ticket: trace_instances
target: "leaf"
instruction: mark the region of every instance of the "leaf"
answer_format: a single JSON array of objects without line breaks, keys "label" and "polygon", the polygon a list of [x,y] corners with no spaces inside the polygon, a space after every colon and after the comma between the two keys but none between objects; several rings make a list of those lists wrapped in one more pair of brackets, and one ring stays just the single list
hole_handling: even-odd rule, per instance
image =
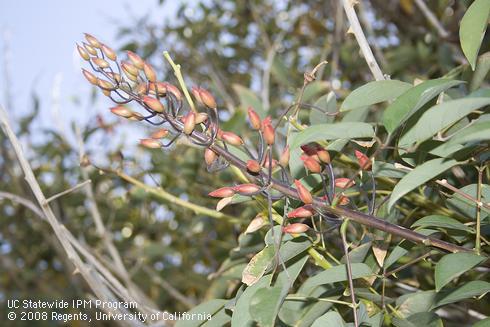
[{"label": "leaf", "polygon": [[457,133],[452,136],[446,144],[462,144],[470,142],[477,142],[486,140],[490,140],[490,121],[483,121],[481,122],[477,122],[474,124],[457,132]]},{"label": "leaf", "polygon": [[330,311],[328,312],[317,319],[315,321],[312,327],[345,327],[346,325],[340,314],[335,311]]},{"label": "leaf", "polygon": [[389,133],[391,133],[404,122],[427,103],[439,94],[452,87],[462,83],[462,81],[445,79],[435,79],[426,81],[410,89],[401,95],[391,104],[387,107],[383,115],[383,124]]},{"label": "leaf", "polygon": [[389,246],[389,242],[375,241],[374,240],[372,250],[377,262],[380,267],[383,267],[384,261],[386,257],[387,253],[387,250]]},{"label": "leaf", "polygon": [[241,109],[246,111],[248,107],[252,107],[261,117],[265,119],[266,113],[260,100],[255,93],[254,93],[249,89],[241,85],[237,84],[233,84],[233,89],[237,94],[239,98]]},{"label": "leaf", "polygon": [[371,124],[359,122],[339,122],[341,123],[329,124],[320,124],[311,126],[298,133],[291,136],[290,141],[290,148],[295,149],[304,144],[311,142],[325,140],[343,139],[362,138],[374,137],[374,130]]},{"label": "leaf", "polygon": [[460,23],[459,38],[460,36],[461,47],[473,70],[475,70],[476,59],[488,24],[488,19],[490,12],[490,1],[486,0],[475,0],[465,13]]},{"label": "leaf", "polygon": [[334,118],[333,116],[329,116],[325,113],[335,113],[337,110],[337,104],[336,97],[335,93],[332,91],[324,95],[317,100],[314,105],[323,111],[316,109],[310,109],[309,120],[311,125],[319,124],[324,123],[329,123],[333,122]]},{"label": "leaf", "polygon": [[[193,314],[198,314],[205,317],[209,314],[213,316],[221,310],[228,301],[224,299],[214,299],[209,301],[202,303],[195,307],[187,313],[192,315]],[[190,320],[186,320],[178,320],[174,327],[195,327],[200,326],[206,321],[204,320],[194,319]]]},{"label": "leaf", "polygon": [[249,309],[252,317],[260,326],[268,327],[274,325],[279,307],[281,303],[282,285],[271,287],[265,287],[260,289],[255,292],[250,301],[250,305]]},{"label": "leaf", "polygon": [[341,105],[340,111],[345,111],[363,107],[394,99],[412,87],[411,84],[396,80],[383,80],[381,81],[376,81],[370,82],[356,89],[349,94]]},{"label": "leaf", "polygon": [[481,320],[473,325],[472,327],[486,327],[490,326],[490,317],[482,320]]},{"label": "leaf", "polygon": [[439,260],[435,267],[435,281],[436,291],[438,291],[455,278],[479,264],[486,260],[486,258],[475,254],[469,253],[452,253],[446,255]]},{"label": "leaf", "polygon": [[473,230],[457,220],[453,218],[440,215],[430,215],[417,220],[411,227],[436,227],[453,229],[465,231],[470,232]]},{"label": "leaf", "polygon": [[418,292],[412,293],[400,296],[395,303],[398,307],[398,311],[405,319],[415,313],[429,311],[433,305],[436,297],[436,291],[420,291]]},{"label": "leaf", "polygon": [[250,222],[245,232],[245,234],[249,234],[254,232],[258,230],[267,224],[265,217],[258,215]]},{"label": "leaf", "polygon": [[432,312],[419,312],[412,315],[406,319],[403,319],[396,317],[393,318],[393,324],[397,327],[417,327],[421,326],[428,327],[444,327],[442,321],[438,315]]},{"label": "leaf", "polygon": [[246,267],[242,274],[242,282],[248,286],[255,284],[265,273],[274,255],[274,246],[267,246],[254,256],[250,261]]},{"label": "leaf", "polygon": [[390,211],[394,204],[402,197],[406,194],[450,168],[458,164],[457,160],[449,160],[442,158],[438,158],[426,162],[411,171],[400,180],[393,190],[388,205],[387,210]]},{"label": "leaf", "polygon": [[479,296],[488,292],[490,292],[490,283],[485,281],[470,281],[460,287],[442,292],[438,294],[436,303],[434,306],[434,308],[451,303],[457,302],[466,299],[476,296]]},{"label": "leaf", "polygon": [[258,289],[268,286],[270,279],[268,278],[260,278],[256,283],[251,286],[246,288],[244,292],[241,294],[236,303],[235,308],[233,312],[232,318],[231,325],[235,327],[252,327],[255,325],[249,312],[249,307],[250,301],[252,297]]},{"label": "leaf", "polygon": [[[347,281],[347,276],[346,265],[342,264],[325,270],[307,279],[304,283],[302,287],[307,288],[312,288],[316,286],[338,282]],[[372,269],[364,263],[351,263],[352,271],[352,275],[353,279],[365,277],[373,275]]]},{"label": "leaf", "polygon": [[378,161],[374,161],[373,166],[373,174],[377,177],[403,178],[407,173],[407,171],[397,168],[396,168],[394,164],[386,162]]},{"label": "leaf", "polygon": [[[476,204],[472,201],[468,200],[458,193],[454,193],[451,199],[448,200],[451,207],[471,218],[474,218],[476,214]],[[474,198],[478,197],[477,196],[477,184],[471,184],[458,189],[462,192]],[[482,184],[482,202],[490,202],[490,184]],[[481,217],[482,219],[486,217],[490,214],[490,210],[482,206],[481,211]]]},{"label": "leaf", "polygon": [[470,91],[474,91],[478,89],[481,85],[485,79],[485,78],[490,70],[490,52],[487,52],[479,56],[478,61],[477,59],[476,69],[472,77],[472,79],[470,85]]},{"label": "leaf", "polygon": [[402,137],[399,143],[401,147],[406,147],[414,143],[422,142],[431,137],[440,131],[456,122],[470,113],[475,110],[490,104],[490,98],[463,98],[442,103],[432,107],[423,114],[415,125],[406,132]]}]

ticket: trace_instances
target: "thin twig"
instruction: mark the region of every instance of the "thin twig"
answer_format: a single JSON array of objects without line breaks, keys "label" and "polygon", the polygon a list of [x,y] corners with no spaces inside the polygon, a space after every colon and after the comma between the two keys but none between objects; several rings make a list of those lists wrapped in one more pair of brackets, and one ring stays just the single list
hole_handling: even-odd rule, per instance
[{"label": "thin twig", "polygon": [[445,38],[446,38],[450,35],[438,20],[437,18],[427,6],[423,0],[414,0],[414,1],[416,5],[420,10],[429,22],[437,31],[440,37]]},{"label": "thin twig", "polygon": [[81,188],[90,183],[91,183],[91,180],[89,179],[86,180],[64,191],[58,193],[50,197],[46,200],[46,203],[52,202],[54,200],[60,197],[70,193],[77,190],[77,189]]},{"label": "thin twig", "polygon": [[174,63],[174,62],[167,51],[163,51],[163,55],[167,61],[168,61],[172,68],[181,88],[188,103],[192,111],[197,112],[197,110],[191,97],[190,96],[181,72],[181,66]]},{"label": "thin twig", "polygon": [[350,219],[346,219],[342,224],[340,230],[343,246],[344,251],[347,270],[347,275],[349,284],[351,301],[352,303],[352,307],[354,319],[354,326],[357,327],[359,326],[357,311],[357,304],[353,282],[351,262],[350,263],[348,245],[346,237],[346,230],[348,226],[349,220]]}]

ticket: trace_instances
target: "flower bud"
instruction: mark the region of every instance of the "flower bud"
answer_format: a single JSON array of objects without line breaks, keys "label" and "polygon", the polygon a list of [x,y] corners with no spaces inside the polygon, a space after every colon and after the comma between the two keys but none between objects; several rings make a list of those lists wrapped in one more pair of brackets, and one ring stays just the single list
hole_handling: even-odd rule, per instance
[{"label": "flower bud", "polygon": [[229,197],[233,196],[235,193],[234,189],[231,187],[223,187],[209,193],[208,195],[212,197],[222,198]]},{"label": "flower bud", "polygon": [[115,88],[113,84],[109,82],[104,80],[98,79],[98,86],[104,90],[109,91],[114,89]]},{"label": "flower bud", "polygon": [[183,127],[183,131],[186,135],[190,135],[191,134],[195,127],[195,120],[196,116],[194,112],[192,111],[190,111],[187,115],[183,117],[183,121],[184,125]]},{"label": "flower bud", "polygon": [[110,79],[111,79],[117,83],[120,83],[121,81],[121,75],[117,73],[113,72],[108,72],[107,74],[109,75]]},{"label": "flower bud", "polygon": [[317,150],[317,155],[321,162],[325,163],[326,164],[330,163],[331,161],[330,155],[329,155],[328,151],[322,148],[321,148]]},{"label": "flower bud", "polygon": [[339,188],[345,189],[350,187],[354,185],[355,185],[355,181],[348,178],[338,178],[336,179],[335,180],[335,186]]},{"label": "flower bud", "polygon": [[203,104],[203,102],[200,95],[199,88],[199,87],[194,86],[191,88],[191,92],[196,100],[199,104]]},{"label": "flower bud", "polygon": [[297,189],[297,192],[300,199],[303,203],[308,204],[312,204],[313,202],[313,198],[311,194],[302,184],[299,180],[295,180],[294,182]]},{"label": "flower bud", "polygon": [[239,146],[243,144],[244,143],[242,139],[239,136],[232,132],[224,131],[223,131],[221,135],[221,139],[227,143],[231,144],[232,145]]},{"label": "flower bud", "polygon": [[133,52],[131,51],[127,51],[127,53],[128,57],[133,64],[135,66],[139,69],[143,69],[144,67],[144,62],[142,58]]},{"label": "flower bud", "polygon": [[165,83],[165,85],[167,89],[170,93],[174,95],[177,100],[182,101],[182,94],[180,90],[174,85],[169,83]]},{"label": "flower bud", "polygon": [[111,108],[110,109],[111,112],[116,115],[125,118],[129,118],[133,116],[133,111],[122,105],[118,105],[118,106]]},{"label": "flower bud", "polygon": [[164,111],[164,109],[165,109],[163,104],[155,98],[148,96],[144,96],[142,100],[143,100],[144,104],[150,108],[152,110],[160,113]]},{"label": "flower bud", "polygon": [[82,72],[85,78],[92,84],[97,86],[98,84],[98,79],[95,75],[88,71],[82,68]]},{"label": "flower bud", "polygon": [[261,127],[261,120],[259,116],[256,112],[252,107],[249,107],[248,110],[248,118],[252,128],[255,130],[259,130]]},{"label": "flower bud", "polygon": [[154,83],[150,83],[149,86],[149,90],[151,94],[156,94],[157,92],[159,96],[164,96],[167,92],[167,88],[165,83],[161,82],[156,82]]},{"label": "flower bud", "polygon": [[279,162],[282,167],[287,167],[289,163],[290,157],[290,152],[288,144],[284,149],[280,157],[280,158]]},{"label": "flower bud", "polygon": [[322,168],[321,167],[319,163],[313,158],[308,156],[301,156],[301,160],[302,160],[306,169],[312,172],[313,173],[321,173]]},{"label": "flower bud", "polygon": [[108,97],[111,95],[111,90],[106,89],[102,88],[101,90],[104,95]]},{"label": "flower bud", "polygon": [[101,46],[100,42],[93,36],[87,33],[85,33],[85,38],[90,45],[95,48],[100,48]]},{"label": "flower bud", "polygon": [[350,199],[346,196],[343,194],[342,193],[339,197],[338,204],[343,206],[346,205],[350,203]]},{"label": "flower bud", "polygon": [[260,172],[261,168],[260,163],[255,160],[248,160],[246,164],[247,170],[250,172],[255,174]]},{"label": "flower bud", "polygon": [[141,116],[141,114],[137,112],[133,112],[133,115],[127,119],[134,121],[142,121],[144,118],[142,114]]},{"label": "flower bud", "polygon": [[208,166],[209,166],[214,163],[214,162],[217,158],[218,157],[216,153],[212,150],[210,148],[206,148],[204,154],[205,161]]},{"label": "flower bud", "polygon": [[89,59],[90,61],[90,57],[89,54],[84,48],[77,44],[77,50],[81,58],[88,61]]},{"label": "flower bud", "polygon": [[270,125],[272,125],[272,120],[271,116],[267,116],[262,122],[261,124],[261,128],[262,132],[264,132],[265,126]]},{"label": "flower bud", "polygon": [[151,138],[156,139],[161,139],[166,137],[167,135],[168,137],[169,131],[167,129],[163,128],[160,129],[154,132],[150,135]]},{"label": "flower bud", "polygon": [[243,195],[252,195],[259,191],[261,188],[261,187],[255,184],[240,184],[242,185],[238,185],[233,188],[235,192],[239,193]]},{"label": "flower bud", "polygon": [[93,63],[100,68],[105,69],[103,68],[108,68],[110,66],[108,62],[105,60],[101,58],[92,58]]},{"label": "flower bud", "polygon": [[139,71],[136,66],[126,61],[122,61],[121,63],[121,67],[122,69],[125,73],[127,75],[129,74],[134,76],[138,76],[139,72]]},{"label": "flower bud", "polygon": [[156,74],[152,66],[149,64],[145,62],[143,67],[144,73],[147,79],[151,82],[156,82]]},{"label": "flower bud", "polygon": [[355,150],[355,155],[357,158],[359,165],[361,169],[366,171],[370,171],[372,167],[371,160],[366,155],[361,152],[357,150]]},{"label": "flower bud", "polygon": [[88,44],[84,43],[83,42],[83,46],[88,53],[94,56],[97,56],[97,50],[93,47]]},{"label": "flower bud", "polygon": [[315,211],[311,206],[307,205],[294,209],[293,211],[289,212],[287,217],[290,218],[307,218],[313,216],[315,213]]},{"label": "flower bud", "polygon": [[162,146],[161,142],[157,140],[153,139],[141,139],[139,144],[147,148],[161,148]]},{"label": "flower bud", "polygon": [[272,125],[270,124],[268,124],[264,126],[263,133],[265,142],[269,145],[273,145],[275,141],[275,131]]},{"label": "flower bud", "polygon": [[217,104],[215,99],[213,95],[210,92],[203,88],[199,88],[199,92],[202,103],[209,108],[214,109],[218,108],[217,107]]},{"label": "flower bud", "polygon": [[201,112],[196,114],[196,124],[200,124],[203,123],[208,119],[208,115],[205,113]]},{"label": "flower bud", "polygon": [[[272,159],[272,164],[271,168],[273,169],[277,166],[278,162],[276,159]],[[269,169],[269,160],[267,159],[264,164],[264,168]]]},{"label": "flower bud", "polygon": [[309,226],[305,224],[301,223],[292,223],[294,224],[290,224],[282,228],[282,230],[284,233],[293,234],[298,234],[303,233],[309,230]]},{"label": "flower bud", "polygon": [[139,83],[135,88],[135,92],[139,95],[148,94],[148,90],[147,83]]},{"label": "flower bud", "polygon": [[101,49],[105,56],[109,59],[113,61],[115,61],[117,58],[117,56],[115,52],[109,47],[104,44],[101,47]]}]

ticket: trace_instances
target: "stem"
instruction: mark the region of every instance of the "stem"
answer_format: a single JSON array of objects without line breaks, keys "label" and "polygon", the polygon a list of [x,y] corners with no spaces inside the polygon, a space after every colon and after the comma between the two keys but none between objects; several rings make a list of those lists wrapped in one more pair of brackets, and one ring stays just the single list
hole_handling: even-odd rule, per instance
[{"label": "stem", "polygon": [[172,68],[181,88],[190,107],[192,111],[197,112],[195,113],[199,112],[196,109],[192,99],[189,93],[183,78],[180,65],[175,64],[174,62],[167,51],[163,51],[163,55],[167,61],[168,61]]},{"label": "stem", "polygon": [[349,223],[349,219],[346,219],[342,224],[340,229],[340,233],[342,238],[343,247],[345,254],[346,263],[347,269],[347,274],[349,285],[353,312],[354,318],[354,323],[355,327],[358,327],[359,325],[357,313],[357,305],[354,288],[352,276],[352,270],[350,261],[349,256],[348,246],[346,236],[346,231]]},{"label": "stem", "polygon": [[478,173],[477,195],[477,202],[478,200],[476,211],[476,230],[475,249],[478,254],[480,254],[481,248],[481,244],[480,246],[481,240],[481,205],[478,205],[481,203],[482,183],[482,177],[484,168],[483,167],[479,167],[478,169],[477,167]]}]

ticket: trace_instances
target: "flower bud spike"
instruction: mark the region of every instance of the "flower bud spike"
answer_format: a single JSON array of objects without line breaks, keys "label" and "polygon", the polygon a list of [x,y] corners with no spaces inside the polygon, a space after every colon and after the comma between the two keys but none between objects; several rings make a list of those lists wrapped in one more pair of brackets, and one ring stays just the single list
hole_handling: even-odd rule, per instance
[{"label": "flower bud spike", "polygon": [[368,156],[357,150],[355,150],[355,155],[358,161],[359,165],[362,170],[369,171],[372,169],[372,165],[371,161]]},{"label": "flower bud spike", "polygon": [[263,131],[265,143],[269,145],[273,145],[275,141],[275,131],[272,125],[271,124],[267,124],[266,126],[265,124]]},{"label": "flower bud spike", "polygon": [[260,163],[255,160],[248,160],[246,164],[247,170],[251,173],[256,174],[260,172],[261,168]]},{"label": "flower bud spike", "polygon": [[223,131],[221,135],[221,139],[227,143],[235,146],[239,146],[244,144],[243,140],[237,135],[234,133],[226,131]]},{"label": "flower bud spike", "polygon": [[151,82],[156,82],[156,74],[152,66],[149,64],[145,62],[143,67],[144,73],[147,79]]},{"label": "flower bud spike", "polygon": [[339,188],[346,189],[354,185],[355,185],[355,181],[348,178],[338,178],[336,179],[335,180],[335,186]]},{"label": "flower bud spike", "polygon": [[90,60],[90,57],[88,52],[81,46],[77,44],[77,50],[81,58],[87,61]]},{"label": "flower bud spike", "polygon": [[230,197],[234,195],[235,193],[235,192],[232,187],[223,187],[209,193],[208,195],[212,197],[221,198]]},{"label": "flower bud spike", "polygon": [[169,130],[163,128],[153,132],[150,136],[151,138],[156,139],[161,139],[167,137],[169,133]]},{"label": "flower bud spike", "polygon": [[112,49],[104,44],[101,47],[101,49],[105,56],[109,59],[116,62],[117,56],[113,49]]},{"label": "flower bud spike", "polygon": [[209,148],[206,148],[204,154],[205,161],[208,166],[211,166],[216,160],[218,156],[217,155],[214,151]]},{"label": "flower bud spike", "polygon": [[93,36],[87,33],[85,33],[85,38],[90,45],[95,48],[99,48],[101,47],[101,43]]},{"label": "flower bud spike", "polygon": [[196,116],[194,112],[192,111],[190,111],[187,115],[183,117],[183,122],[184,124],[183,131],[186,135],[190,135],[194,129],[195,127],[195,120]]},{"label": "flower bud spike", "polygon": [[289,163],[290,158],[290,154],[289,145],[287,145],[284,149],[280,157],[280,158],[279,162],[282,167],[287,167]]},{"label": "flower bud spike", "polygon": [[307,218],[313,216],[315,213],[315,211],[311,206],[307,205],[294,209],[293,211],[289,212],[287,217],[290,218]]},{"label": "flower bud spike", "polygon": [[282,231],[285,233],[292,234],[300,234],[305,232],[309,230],[309,226],[305,224],[299,223],[293,223],[283,227]]},{"label": "flower bud spike", "polygon": [[294,182],[297,189],[297,192],[300,199],[303,203],[308,204],[312,204],[313,202],[313,198],[310,192],[302,185],[301,181],[297,180],[294,181]]},{"label": "flower bud spike", "polygon": [[143,69],[144,67],[144,62],[142,58],[133,52],[131,51],[127,51],[128,58],[129,58],[133,65],[137,67],[139,69]]},{"label": "flower bud spike", "polygon": [[82,72],[85,78],[93,85],[99,86],[98,85],[98,79],[95,75],[88,71],[82,68]]},{"label": "flower bud spike", "polygon": [[144,146],[144,147],[153,149],[157,148],[161,148],[162,147],[162,143],[160,141],[153,139],[141,139],[140,141],[140,145]]},{"label": "flower bud spike", "polygon": [[121,105],[111,108],[110,109],[111,112],[116,115],[125,118],[129,118],[133,116],[133,111],[132,111],[126,107]]},{"label": "flower bud spike", "polygon": [[235,192],[239,193],[243,195],[253,195],[257,193],[261,188],[261,187],[255,184],[241,184],[239,185],[238,185],[233,188]]},{"label": "flower bud spike", "polygon": [[144,96],[142,100],[143,100],[144,104],[150,108],[152,110],[159,113],[162,113],[164,110],[165,109],[163,104],[155,98],[148,96]]},{"label": "flower bud spike", "polygon": [[261,129],[261,120],[259,116],[256,112],[252,107],[249,107],[248,110],[248,118],[252,128],[255,130],[257,130]]}]

